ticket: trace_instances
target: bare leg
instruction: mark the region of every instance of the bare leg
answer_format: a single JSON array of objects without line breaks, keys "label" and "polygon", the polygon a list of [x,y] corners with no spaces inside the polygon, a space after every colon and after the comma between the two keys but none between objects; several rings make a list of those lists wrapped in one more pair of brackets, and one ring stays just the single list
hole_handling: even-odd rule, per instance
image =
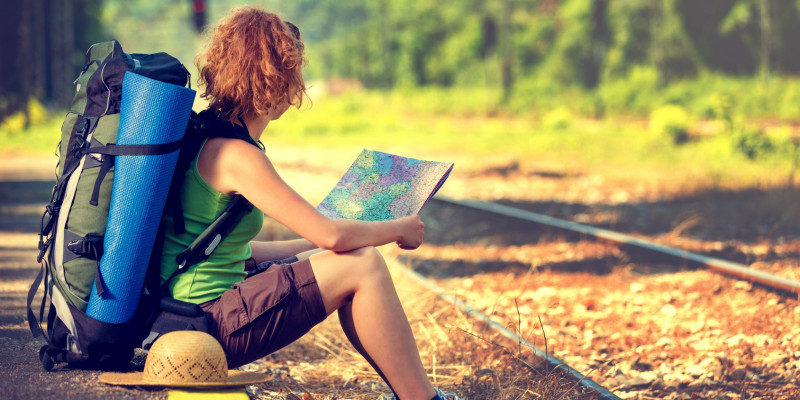
[{"label": "bare leg", "polygon": [[413,334],[398,297],[392,280],[381,254],[374,248],[368,247],[345,253],[324,252],[312,255],[310,259],[322,296],[328,314],[344,307],[343,329],[356,348],[362,351],[400,397],[404,400],[430,400],[435,393],[422,364]]},{"label": "bare leg", "polygon": [[356,332],[352,312],[352,303],[347,303],[338,310],[339,321],[346,336],[353,346],[369,363],[373,368],[388,385],[393,390],[394,390],[386,377],[378,365],[377,365],[364,348]]}]

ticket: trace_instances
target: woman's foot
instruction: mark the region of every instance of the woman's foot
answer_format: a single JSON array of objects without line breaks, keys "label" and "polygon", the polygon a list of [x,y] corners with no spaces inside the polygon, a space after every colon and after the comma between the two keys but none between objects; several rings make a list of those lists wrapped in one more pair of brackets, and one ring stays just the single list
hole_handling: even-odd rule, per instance
[{"label": "woman's foot", "polygon": [[[437,387],[433,387],[436,394],[431,400],[461,400],[456,394],[452,393],[445,393]],[[379,400],[399,400],[393,392],[389,394],[385,394],[380,397]]]}]

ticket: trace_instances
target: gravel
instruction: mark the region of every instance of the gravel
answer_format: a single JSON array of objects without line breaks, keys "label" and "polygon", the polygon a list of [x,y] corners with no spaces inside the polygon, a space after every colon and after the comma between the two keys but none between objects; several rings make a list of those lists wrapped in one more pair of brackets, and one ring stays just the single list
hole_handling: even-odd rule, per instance
[{"label": "gravel", "polygon": [[[428,243],[416,252],[401,255],[417,270],[437,279],[446,289],[510,327],[516,327],[526,339],[542,347],[545,339],[550,352],[623,398],[650,399],[800,399],[800,308],[797,297],[705,270],[689,268],[677,262],[622,250],[616,247],[535,225],[434,202],[425,211]],[[606,187],[581,178],[528,175],[490,176],[475,174],[458,183],[464,197],[496,201],[556,217],[619,231],[680,248],[743,263],[791,279],[800,278],[800,227],[796,188],[773,188],[741,190],[702,190],[694,193],[638,192],[628,187]],[[529,191],[514,190],[522,182]]]}]

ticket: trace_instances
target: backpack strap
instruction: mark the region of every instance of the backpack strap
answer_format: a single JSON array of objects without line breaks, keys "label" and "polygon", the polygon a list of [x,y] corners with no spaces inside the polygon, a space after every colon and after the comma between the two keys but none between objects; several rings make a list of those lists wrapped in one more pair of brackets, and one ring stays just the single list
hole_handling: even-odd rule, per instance
[{"label": "backpack strap", "polygon": [[[249,135],[243,120],[239,118],[240,126],[220,119],[213,110],[205,110],[198,114],[192,112],[178,163],[170,190],[168,205],[173,221],[175,233],[180,234],[185,232],[183,213],[180,197],[180,190],[185,172],[200,150],[202,145],[206,139],[216,137],[239,139],[259,147],[259,143]],[[179,268],[162,284],[161,291],[165,290],[171,279],[183,272],[193,265],[207,260],[220,243],[231,233],[238,224],[254,207],[251,203],[241,195],[236,195],[226,207],[204,231],[182,252],[175,258]]]},{"label": "backpack strap", "polygon": [[81,152],[83,154],[103,154],[100,168],[90,200],[90,204],[96,206],[98,205],[100,189],[104,178],[114,165],[115,158],[110,156],[121,156],[160,155],[171,153],[181,148],[182,140],[179,140],[162,144],[132,145],[116,145],[112,143],[95,147],[84,148]]},{"label": "backpack strap", "polygon": [[[48,269],[43,262],[41,268],[28,292],[27,301],[27,317],[30,330],[34,338],[40,335],[45,336],[44,331],[39,323],[43,318],[43,312],[47,296],[47,287],[46,276],[48,272]],[[44,278],[45,284],[45,293],[42,301],[39,319],[37,319],[32,309],[32,304],[39,287],[43,281]]]},{"label": "backpack strap", "polygon": [[223,239],[229,235],[247,213],[251,212],[254,206],[241,195],[236,195],[227,206],[205,230],[195,239],[191,245],[176,257],[177,262],[180,270],[203,261],[207,260]]},{"label": "backpack strap", "polygon": [[170,153],[180,149],[181,148],[182,140],[175,141],[161,144],[129,145],[121,145],[109,144],[104,146],[84,148],[81,152],[84,154],[88,154],[121,155],[131,156],[142,155],[161,155]]},{"label": "backpack strap", "polygon": [[204,261],[208,259],[218,246],[235,228],[245,215],[252,211],[254,206],[241,195],[236,195],[227,206],[203,232],[182,252],[176,256],[176,260],[178,267],[172,274],[162,285],[162,290],[166,288],[170,281],[176,276],[186,271],[191,266]]},{"label": "backpack strap", "polygon": [[173,220],[174,233],[179,234],[185,233],[185,228],[182,205],[180,197],[180,190],[182,187],[184,175],[192,161],[197,155],[203,142],[198,133],[200,129],[200,124],[197,113],[192,110],[189,120],[183,142],[183,145],[177,161],[171,185],[168,194],[165,212],[169,212]]}]

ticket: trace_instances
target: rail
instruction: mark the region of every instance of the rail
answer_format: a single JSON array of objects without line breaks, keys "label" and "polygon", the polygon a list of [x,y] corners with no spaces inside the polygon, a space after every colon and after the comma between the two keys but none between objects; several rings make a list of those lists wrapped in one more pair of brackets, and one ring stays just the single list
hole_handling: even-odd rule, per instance
[{"label": "rail", "polygon": [[763,271],[752,269],[745,265],[674,248],[643,239],[620,233],[560,219],[495,203],[473,200],[458,200],[437,196],[434,200],[447,204],[451,204],[506,216],[556,228],[580,233],[622,245],[633,246],[679,259],[689,261],[711,269],[774,288],[800,295],[800,282],[795,281],[773,275]]},{"label": "rail", "polygon": [[540,349],[530,342],[519,336],[500,324],[494,321],[478,310],[470,306],[456,297],[448,293],[443,289],[431,281],[410,268],[402,267],[395,268],[402,272],[422,286],[434,293],[440,298],[445,301],[453,304],[472,317],[485,323],[508,339],[525,346],[531,349],[535,356],[540,358],[546,362],[551,369],[559,369],[566,373],[577,381],[582,386],[592,390],[597,393],[599,399],[606,400],[620,400],[620,398],[612,393],[607,389],[587,377],[565,363],[546,352]]}]

